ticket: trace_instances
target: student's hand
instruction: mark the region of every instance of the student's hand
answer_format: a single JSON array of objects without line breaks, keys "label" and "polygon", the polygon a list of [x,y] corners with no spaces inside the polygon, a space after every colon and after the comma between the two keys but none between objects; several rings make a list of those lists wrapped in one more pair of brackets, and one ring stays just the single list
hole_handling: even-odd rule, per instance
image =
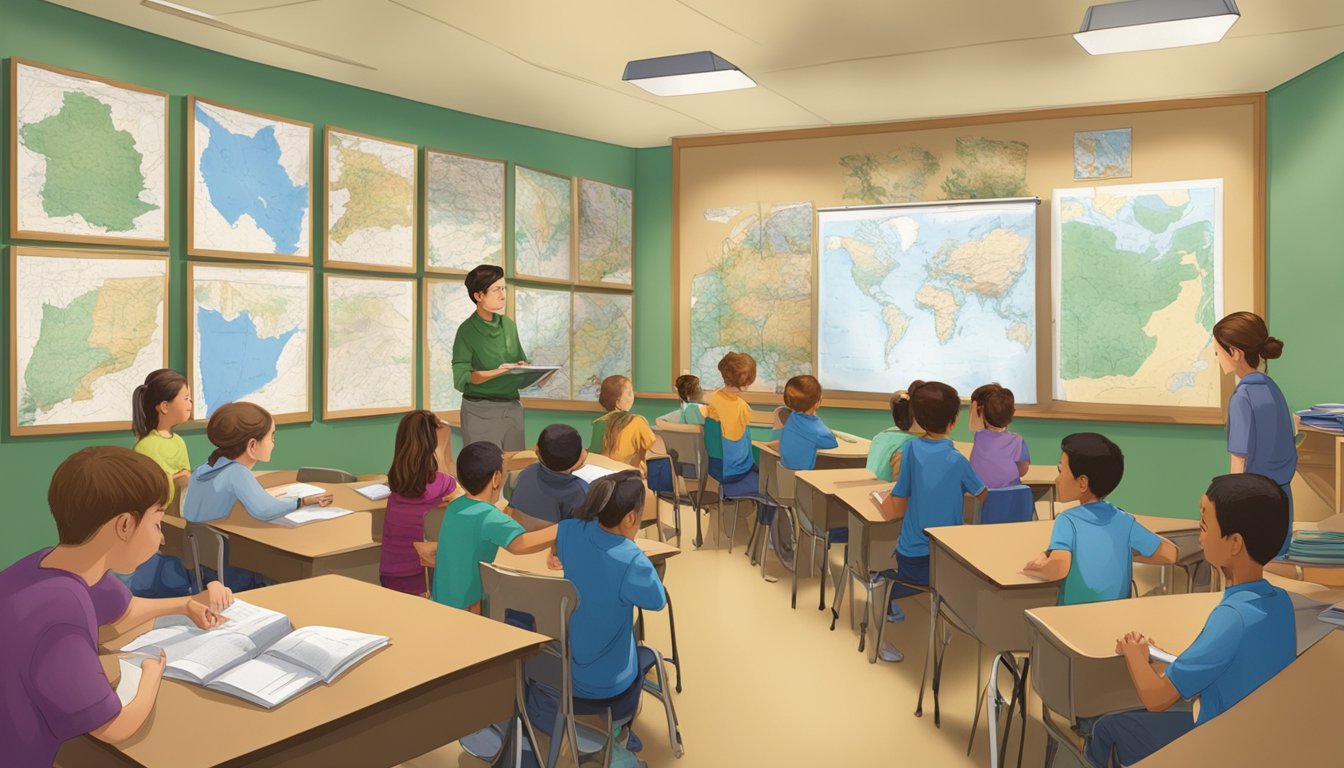
[{"label": "student's hand", "polygon": [[211,608],[208,602],[209,596],[205,594],[198,594],[187,599],[185,613],[199,628],[209,630],[221,625],[228,619]]},{"label": "student's hand", "polygon": [[1125,657],[1127,661],[1147,660],[1151,641],[1139,632],[1130,632],[1116,641],[1116,654]]},{"label": "student's hand", "polygon": [[334,495],[330,493],[325,493],[306,497],[301,500],[301,506],[307,506],[316,505],[322,507],[326,507],[332,504],[334,499]]},{"label": "student's hand", "polygon": [[177,488],[186,488],[189,484],[192,471],[184,469],[176,473],[173,477],[173,481]]},{"label": "student's hand", "polygon": [[142,685],[145,677],[149,677],[153,683],[161,680],[164,668],[166,664],[166,655],[161,648],[157,658],[144,658],[139,665],[142,675]]},{"label": "student's hand", "polygon": [[553,553],[548,555],[547,563],[547,567],[551,570],[563,571],[563,564],[556,554]]},{"label": "student's hand", "polygon": [[1044,569],[1048,561],[1048,557],[1044,552],[1036,558],[1028,562],[1024,567],[1024,571],[1032,571]]},{"label": "student's hand", "polygon": [[206,596],[208,604],[212,611],[219,613],[234,603],[234,596],[232,590],[226,586],[221,582],[216,580],[209,583],[206,588]]},{"label": "student's hand", "polygon": [[438,542],[426,541],[411,542],[419,557],[420,564],[425,567],[433,568],[436,564],[436,558],[438,546]]}]

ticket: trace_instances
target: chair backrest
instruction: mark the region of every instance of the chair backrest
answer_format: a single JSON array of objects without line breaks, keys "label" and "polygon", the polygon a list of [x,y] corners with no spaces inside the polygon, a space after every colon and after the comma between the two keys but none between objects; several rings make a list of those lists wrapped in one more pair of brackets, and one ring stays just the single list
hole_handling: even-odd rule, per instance
[{"label": "chair backrest", "polygon": [[426,541],[438,541],[442,524],[446,511],[446,507],[436,507],[428,510],[424,518],[423,527],[423,533]]},{"label": "chair backrest", "polygon": [[602,453],[608,421],[607,416],[603,416],[593,421],[590,434],[590,438],[588,449],[591,453]]},{"label": "chair backrest", "polygon": [[227,562],[228,535],[223,532],[213,528],[204,523],[187,522],[183,532],[183,554],[188,566],[193,569],[198,590],[204,590],[204,578],[201,568],[205,566],[213,568],[219,580],[224,581]]},{"label": "chair backrest", "polygon": [[1006,487],[990,489],[980,510],[979,523],[984,524],[1023,522],[1031,520],[1034,516],[1034,498],[1029,487],[1025,485],[1015,485]]},{"label": "chair backrest", "polygon": [[296,482],[354,483],[358,481],[358,477],[354,474],[337,469],[317,467],[301,467],[296,474]]},{"label": "chair backrest", "polygon": [[568,625],[572,615],[579,605],[579,596],[573,583],[561,577],[533,574],[490,563],[479,563],[483,592],[483,615],[494,620],[504,622],[514,615],[529,615],[533,621],[532,631],[548,636],[567,647]]},{"label": "chair backrest", "polygon": [[668,448],[668,455],[654,454],[646,456],[645,463],[646,474],[645,478],[648,489],[655,494],[675,494],[677,490],[675,479],[678,458],[675,450]]},{"label": "chair backrest", "polygon": [[[784,506],[793,507],[797,505],[797,479],[795,471],[785,468],[782,463],[777,461],[775,470],[771,473],[770,480],[766,488],[767,495]],[[763,461],[766,453],[762,451]]]},{"label": "chair backrest", "polygon": [[674,469],[679,477],[690,480],[697,480],[707,472],[707,459],[704,449],[702,429],[691,425],[683,426],[679,429],[666,429],[659,425],[654,428],[655,435],[661,437],[670,454],[676,456]]},{"label": "chair backrest", "polygon": [[702,430],[704,451],[707,458],[706,469],[709,475],[719,482],[723,482],[723,439],[721,423],[717,420],[707,418]]}]

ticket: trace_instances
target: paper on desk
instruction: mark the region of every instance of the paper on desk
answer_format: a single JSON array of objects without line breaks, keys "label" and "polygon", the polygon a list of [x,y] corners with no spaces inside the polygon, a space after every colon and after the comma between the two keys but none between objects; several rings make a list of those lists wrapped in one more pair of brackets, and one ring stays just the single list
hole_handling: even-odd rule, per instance
[{"label": "paper on desk", "polygon": [[833,434],[841,441],[849,443],[856,443],[859,438],[849,433],[833,430]]},{"label": "paper on desk", "polygon": [[291,513],[270,521],[275,524],[286,527],[295,527],[309,523],[333,519],[352,514],[353,510],[333,506],[323,507],[316,505],[303,506]]},{"label": "paper on desk", "polygon": [[572,473],[573,475],[582,479],[591,484],[593,482],[608,475],[615,474],[616,470],[606,468],[592,464],[587,464]]},{"label": "paper on desk", "polygon": [[1161,650],[1150,644],[1148,650],[1148,654],[1150,661],[1160,662],[1168,665],[1172,664],[1176,660],[1176,656]]},{"label": "paper on desk", "polygon": [[141,681],[142,671],[138,665],[125,658],[119,659],[120,677],[116,693],[123,707],[127,706],[136,696]]},{"label": "paper on desk", "polygon": [[319,495],[327,493],[326,489],[310,484],[296,482],[266,489],[268,493],[277,498],[284,499],[300,499],[308,496]]},{"label": "paper on desk", "polygon": [[355,488],[355,491],[369,500],[381,500],[389,497],[391,492],[388,485],[381,483],[377,483],[357,488]]}]

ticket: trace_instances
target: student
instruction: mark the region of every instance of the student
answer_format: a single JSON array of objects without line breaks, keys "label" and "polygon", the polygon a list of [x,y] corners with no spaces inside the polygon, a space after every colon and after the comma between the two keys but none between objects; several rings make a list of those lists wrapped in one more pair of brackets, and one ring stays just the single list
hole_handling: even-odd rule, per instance
[{"label": "student", "polygon": [[1290,544],[1293,513],[1291,481],[1295,473],[1298,459],[1295,443],[1295,428],[1292,414],[1281,391],[1274,381],[1259,370],[1261,362],[1279,358],[1283,350],[1284,342],[1269,335],[1265,321],[1252,312],[1236,312],[1221,319],[1213,328],[1214,352],[1222,371],[1236,375],[1240,379],[1228,404],[1227,445],[1232,473],[1249,472],[1267,476],[1280,486],[1288,499],[1289,529],[1276,557],[1284,557]]},{"label": "student", "polygon": [[217,614],[234,601],[231,592],[217,582],[199,596],[156,600],[134,597],[111,571],[131,572],[159,549],[162,542],[160,524],[169,489],[162,469],[154,460],[125,448],[105,446],[82,449],[65,460],[54,472],[47,497],[60,542],[53,548],[41,549],[0,571],[0,742],[5,766],[51,766],[62,742],[86,733],[107,743],[121,743],[132,737],[152,715],[165,665],[164,657],[144,659],[140,664],[142,676],[135,698],[122,706],[99,661],[99,627],[110,626],[120,633],[168,614],[183,614],[205,630],[225,621]]},{"label": "student", "polygon": [[793,413],[783,426],[779,447],[782,465],[787,469],[798,471],[815,469],[817,450],[831,449],[839,446],[835,435],[816,414],[822,400],[822,388],[817,379],[809,375],[791,377],[786,383],[784,393],[785,405]]},{"label": "student", "polygon": [[974,441],[970,460],[973,469],[988,488],[1000,488],[1018,485],[1030,466],[1030,456],[1027,444],[1020,436],[1007,430],[1015,413],[1015,400],[1012,391],[995,383],[979,386],[970,397],[971,429]]},{"label": "student", "polygon": [[634,402],[633,384],[630,378],[622,375],[611,375],[602,380],[598,400],[606,413],[593,423],[602,425],[599,453],[618,461],[643,468],[648,452],[663,453],[667,452],[660,437],[655,436],[647,420],[642,416],[629,412]]},{"label": "student", "polygon": [[427,409],[407,413],[400,421],[395,438],[394,455],[387,482],[391,492],[387,500],[379,567],[380,582],[384,587],[419,596],[427,596],[425,575],[415,544],[424,540],[424,520],[428,510],[444,505],[458,485],[453,477],[438,469],[447,465],[445,452],[449,450],[450,434],[448,426]]},{"label": "student", "polygon": [[702,404],[703,394],[699,377],[689,374],[683,374],[676,379],[674,384],[680,403],[678,413],[680,414],[682,423],[694,425],[703,425],[705,408]]},{"label": "student", "polygon": [[[1193,644],[1160,675],[1149,663],[1150,638],[1134,631],[1116,641],[1116,653],[1124,657],[1132,681],[1145,710],[1103,716],[1095,725],[1086,749],[1088,760],[1095,768],[1136,763],[1179,737],[1219,716],[1289,665],[1296,657],[1296,632],[1293,605],[1287,593],[1263,580],[1263,567],[1273,559],[1289,527],[1288,499],[1277,482],[1262,475],[1246,473],[1215,477],[1200,502],[1200,540],[1206,559],[1228,577],[1228,587]],[[1188,710],[1168,711],[1180,700],[1200,696],[1200,712],[1196,720]]]},{"label": "student", "polygon": [[574,471],[585,465],[587,454],[578,431],[566,424],[552,424],[541,431],[536,447],[539,462],[528,466],[519,473],[509,503],[510,512],[525,515],[524,526],[532,520],[554,523],[571,518],[584,503],[589,487],[587,481],[574,475]]},{"label": "student", "polygon": [[[554,546],[565,576],[578,590],[579,602],[570,622],[573,690],[576,702],[611,707],[613,721],[633,716],[638,707],[644,675],[652,665],[652,658],[645,660],[637,653],[632,618],[634,607],[656,612],[666,606],[666,593],[652,564],[633,540],[639,528],[646,490],[639,472],[625,471],[603,477],[592,483],[586,503],[574,519],[561,521]],[[631,730],[628,745],[630,751],[639,751],[639,741]]]},{"label": "student", "polygon": [[[935,382],[913,382],[908,390],[914,419],[927,431],[923,436],[908,441],[902,447],[903,456],[893,490],[882,502],[881,511],[886,520],[903,519],[896,550],[897,570],[884,573],[887,577],[919,585],[929,584],[929,544],[926,528],[959,525],[963,522],[963,494],[984,500],[987,490],[965,457],[957,451],[948,435],[955,424],[960,405],[957,391],[947,384]],[[894,621],[904,618],[895,600],[914,594],[914,590],[897,584],[892,591],[887,620]],[[899,650],[888,645],[880,651],[885,660],[900,661]]]},{"label": "student", "polygon": [[[903,454],[900,448],[911,438],[922,434],[923,430],[914,422],[908,390],[902,389],[893,394],[890,403],[893,421],[895,426],[875,435],[871,442],[866,464],[866,468],[880,480],[893,483],[898,471]],[[924,381],[916,380],[909,387],[914,388],[924,385]]]},{"label": "student", "polygon": [[[719,361],[718,368],[723,379],[724,386],[712,394],[706,408],[706,418],[719,422],[722,436],[722,470],[724,481],[721,491],[729,497],[753,498],[759,496],[759,482],[749,427],[752,409],[740,396],[741,392],[755,382],[757,371],[756,360],[745,353],[729,352]],[[758,503],[758,524],[767,526],[774,522],[775,507]]]},{"label": "student", "polygon": [[446,510],[440,532],[435,560],[433,599],[445,605],[478,613],[483,592],[479,571],[479,563],[492,563],[501,547],[518,556],[549,548],[557,535],[554,525],[530,533],[496,506],[499,501],[503,475],[503,454],[495,443],[481,441],[466,445],[459,454],[457,463],[458,479],[468,494],[451,502]]},{"label": "student", "polygon": [[1131,515],[1104,500],[1118,485],[1123,475],[1124,459],[1119,447],[1102,435],[1094,433],[1075,433],[1063,438],[1058,476],[1055,485],[1057,502],[1079,501],[1081,505],[1064,511],[1055,519],[1047,551],[1026,565],[1024,570],[1051,581],[1064,579],[1057,604],[1068,605],[1123,599],[1131,595],[1132,561],[1164,565],[1175,563],[1177,556],[1175,545],[1149,531]]}]

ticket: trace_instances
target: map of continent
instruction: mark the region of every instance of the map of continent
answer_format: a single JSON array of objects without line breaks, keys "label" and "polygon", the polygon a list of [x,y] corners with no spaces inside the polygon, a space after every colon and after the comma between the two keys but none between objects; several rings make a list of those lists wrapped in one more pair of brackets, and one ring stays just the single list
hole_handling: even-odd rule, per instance
[{"label": "map of continent", "polygon": [[16,259],[14,297],[16,375],[15,380],[16,425],[19,430],[74,425],[96,430],[102,425],[128,422],[131,394],[147,373],[164,366],[166,260],[36,255],[19,250]]},{"label": "map of continent", "polygon": [[328,262],[344,262],[411,269],[415,266],[414,242],[416,223],[416,148],[412,146],[343,133],[329,128],[327,152],[328,226],[326,258]]},{"label": "map of continent", "polygon": [[583,179],[579,187],[579,280],[586,282],[608,282],[629,284],[632,280],[633,206],[633,190]]},{"label": "map of continent", "polygon": [[521,345],[531,365],[561,365],[561,370],[554,374],[543,387],[519,390],[523,396],[568,400],[572,398],[571,385],[571,298],[569,292],[517,287],[514,292],[515,310],[514,315]]},{"label": "map of continent", "polygon": [[325,296],[327,320],[324,338],[325,347],[325,412],[368,410],[403,411],[415,407],[415,281],[344,277],[327,275]]},{"label": "map of continent", "polygon": [[16,229],[22,232],[45,233],[57,239],[76,237],[115,241],[167,241],[165,172],[166,96],[135,90],[19,63],[15,85],[15,177]]},{"label": "map of continent", "polygon": [[707,388],[716,386],[718,361],[730,350],[752,355],[757,363],[757,380],[752,390],[780,392],[788,378],[811,371],[813,206],[809,202],[791,203],[758,203],[738,208],[715,208],[704,211],[705,219],[724,226],[719,251],[708,255],[706,268],[693,276],[691,290],[690,339],[692,372],[707,380]]},{"label": "map of continent", "polygon": [[1212,350],[1212,325],[1222,313],[1222,180],[1199,181],[1055,190],[1056,298],[1058,337],[1055,390],[1057,399],[1080,402],[1205,407],[1218,407],[1221,402],[1220,376]]},{"label": "map of continent", "polygon": [[847,391],[889,393],[917,378],[943,380],[963,392],[993,379],[1013,390],[1019,402],[1034,402],[1036,390],[1035,289],[1035,202],[964,205],[933,204],[885,209],[822,211],[819,220],[818,375],[824,387]]},{"label": "map of continent", "polygon": [[593,293],[574,293],[572,372],[574,391],[573,399],[596,401],[602,380],[608,376],[618,374],[630,376],[633,366],[633,309],[631,296]]},{"label": "map of continent", "polygon": [[424,279],[427,323],[425,330],[428,390],[426,394],[430,410],[439,411],[459,410],[461,406],[461,392],[454,387],[452,365],[452,349],[459,326],[475,311],[475,305],[468,296],[460,280],[444,280]]},{"label": "map of continent", "polygon": [[311,273],[305,270],[211,266],[193,263],[191,269],[191,310],[194,324],[190,352],[195,419],[206,419],[225,403],[243,400],[254,402],[276,415],[310,414],[309,328],[310,320]]},{"label": "map of continent", "polygon": [[426,194],[428,269],[468,271],[480,264],[503,266],[503,240],[505,205],[505,163],[430,150],[426,158]]},{"label": "map of continent", "polygon": [[192,251],[216,251],[309,257],[310,253],[310,196],[312,139],[310,126],[260,116],[196,100],[193,116],[192,199]]},{"label": "map of continent", "polygon": [[854,154],[841,157],[839,163],[843,170],[844,186],[843,199],[864,204],[880,204],[910,202],[922,199],[927,180],[940,169],[938,157],[926,149],[913,145],[884,154]]},{"label": "map of continent", "polygon": [[571,180],[565,178],[515,165],[515,203],[514,207],[515,251],[515,274],[567,280],[571,278],[570,249],[571,225]]},{"label": "map of continent", "polygon": [[1030,195],[1026,178],[1027,170],[1028,146],[1025,142],[997,140],[979,137],[957,137],[955,145],[955,153],[958,165],[950,170],[942,185],[943,197],[949,200],[1005,198]]}]

